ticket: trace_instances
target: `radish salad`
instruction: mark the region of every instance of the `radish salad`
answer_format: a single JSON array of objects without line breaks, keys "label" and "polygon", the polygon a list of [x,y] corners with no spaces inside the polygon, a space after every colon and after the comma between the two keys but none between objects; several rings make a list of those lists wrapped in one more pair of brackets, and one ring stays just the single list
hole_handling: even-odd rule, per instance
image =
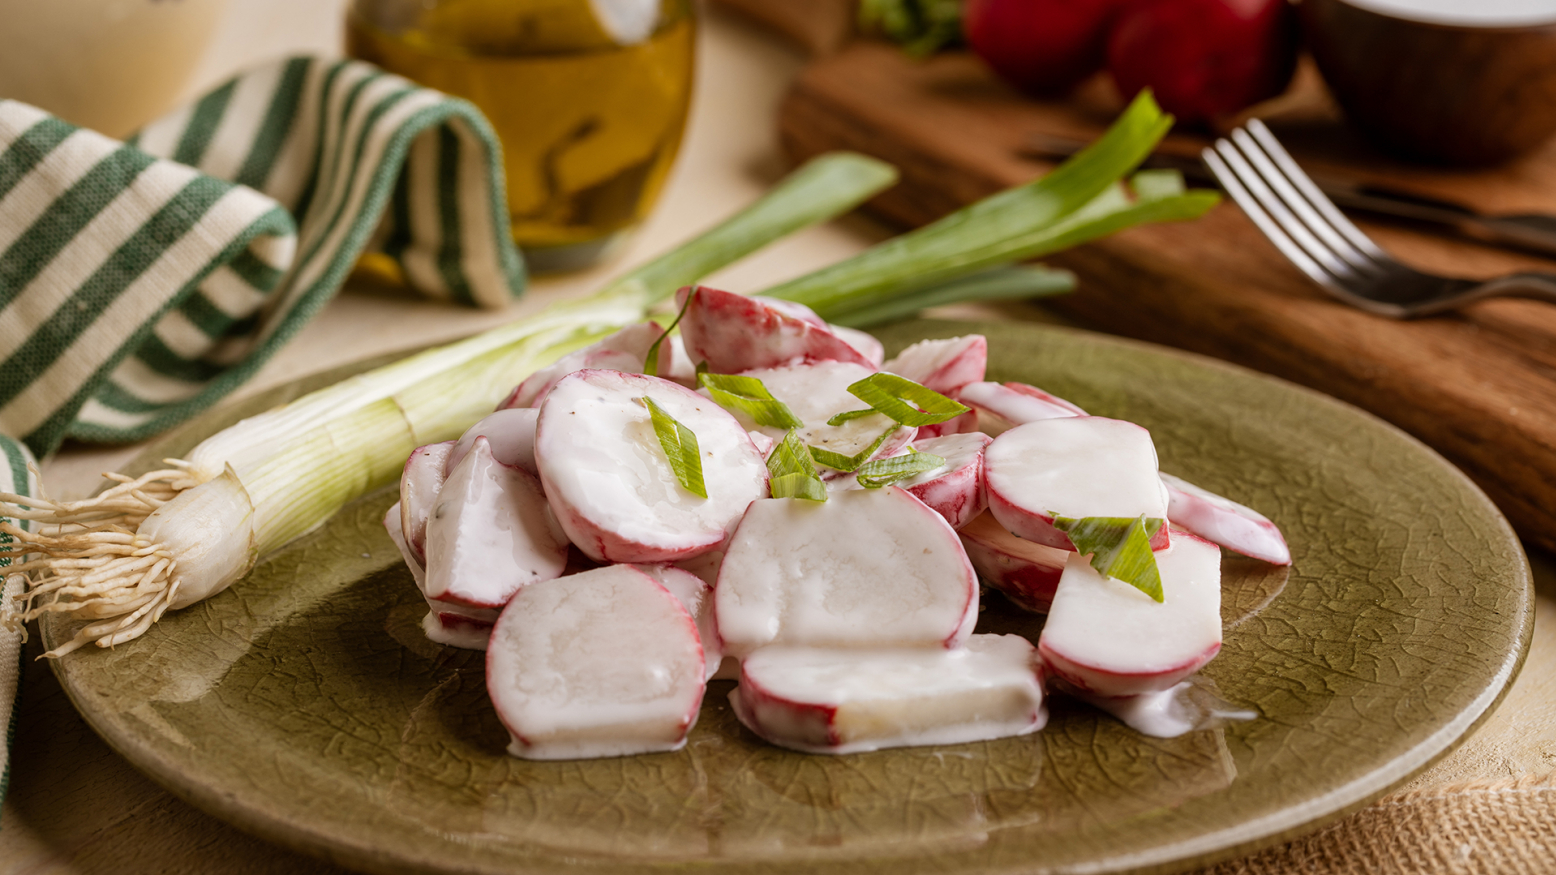
[{"label": "radish salad", "polygon": [[[489,696],[521,758],[568,759],[675,750],[685,743],[711,678],[738,679],[729,699],[742,724],[769,742],[798,751],[838,754],[908,745],[959,743],[1036,732],[1046,721],[1045,691],[1056,688],[1091,701],[1146,733],[1169,736],[1195,727],[1173,704],[1220,648],[1221,547],[1277,565],[1291,562],[1277,526],[1249,508],[1159,471],[1150,432],[1132,423],[1096,416],[1035,386],[986,381],[987,341],[978,335],[919,342],[889,361],[872,336],[826,323],[806,306],[691,286],[680,291],[675,323],[631,325],[533,374],[459,440],[419,447],[405,463],[399,499],[383,520],[429,606],[423,629],[439,644],[485,650]],[[981,583],[1047,619],[1036,642],[1014,635],[975,634]]]}]

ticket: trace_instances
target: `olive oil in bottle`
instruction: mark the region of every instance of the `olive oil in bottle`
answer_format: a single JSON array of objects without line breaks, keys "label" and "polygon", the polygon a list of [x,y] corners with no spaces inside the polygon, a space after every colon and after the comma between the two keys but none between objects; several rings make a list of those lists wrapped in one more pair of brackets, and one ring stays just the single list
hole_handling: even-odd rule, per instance
[{"label": "olive oil in bottle", "polygon": [[644,218],[658,196],[676,154],[687,115],[693,75],[694,21],[690,0],[355,0],[347,16],[347,53],[428,86],[470,100],[487,115],[502,142],[512,233],[534,271],[575,270],[598,261],[623,234]]}]

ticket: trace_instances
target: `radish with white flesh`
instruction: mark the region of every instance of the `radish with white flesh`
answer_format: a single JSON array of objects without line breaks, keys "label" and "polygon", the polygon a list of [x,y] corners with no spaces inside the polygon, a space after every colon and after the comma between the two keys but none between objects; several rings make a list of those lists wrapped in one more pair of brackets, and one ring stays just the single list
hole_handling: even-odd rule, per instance
[{"label": "radish with white flesh", "polygon": [[551,513],[537,477],[517,467],[504,465],[494,460],[488,440],[479,436],[467,457],[455,467],[437,498],[427,529],[426,595],[429,599],[483,608],[500,608],[524,585],[562,575],[567,561],[568,541]]},{"label": "radish with white flesh", "polygon": [[424,567],[421,560],[412,553],[403,533],[403,526],[400,502],[396,502],[386,512],[383,523],[390,538],[397,548],[403,560],[410,571],[414,581],[419,590],[425,593]]},{"label": "radish with white flesh", "polygon": [[[490,616],[472,616],[459,610],[460,606],[428,601],[430,611],[423,619],[422,628],[428,639],[438,644],[472,650],[487,650],[489,637],[500,612],[496,609],[484,610]],[[464,609],[473,613],[479,609]]]},{"label": "radish with white flesh", "polygon": [[750,295],[751,300],[757,301],[790,317],[817,327],[830,330],[832,327],[818,314],[808,306],[783,299],[760,295]]},{"label": "radish with white flesh", "polygon": [[615,565],[524,587],[504,609],[490,637],[486,666],[488,692],[498,715],[512,737],[509,753],[523,758],[549,760],[615,756],[680,749],[696,718],[705,687],[704,656],[694,621],[678,600],[650,577],[628,565]]},{"label": "radish with white flesh", "polygon": [[1088,415],[1077,406],[1033,387],[1016,383],[976,382],[962,387],[956,395],[957,400],[977,411],[980,430],[992,436],[997,436],[1018,425],[1042,420],[1083,416]]},{"label": "radish with white flesh", "polygon": [[[707,398],[677,384],[657,378],[613,371],[583,370],[562,379],[541,404],[535,451],[546,494],[563,528],[582,551],[596,561],[649,563],[672,562],[722,547],[750,502],[767,495],[767,467],[739,421]],[[697,438],[707,498],[700,497],[681,485],[657,436],[648,410],[640,400],[646,395]]]},{"label": "radish with white flesh", "polygon": [[[664,333],[664,329],[651,320],[628,326],[584,348],[564,356],[551,365],[537,371],[520,383],[498,409],[535,407],[562,377],[583,369],[605,369],[641,373],[649,350]],[[668,373],[673,368],[669,348],[661,343],[657,366],[661,373]]]},{"label": "radish with white flesh", "polygon": [[884,345],[876,338],[867,332],[845,326],[828,324],[826,328],[845,342],[867,360],[869,364],[879,370],[885,358]]},{"label": "radish with white flesh", "polygon": [[729,696],[736,715],[754,733],[779,746],[810,753],[845,754],[908,746],[964,743],[1027,734],[1042,728],[1047,719],[1033,645],[1017,635],[972,635],[963,647],[951,650],[905,649],[873,650],[826,649],[772,646],[755,651],[742,662],[739,686]]},{"label": "radish with white flesh", "polygon": [[968,434],[981,431],[978,418],[978,412],[975,408],[941,423],[925,425],[918,428],[916,439],[926,439],[961,434]]},{"label": "radish with white flesh", "polygon": [[945,465],[896,483],[944,517],[954,529],[960,529],[985,511],[987,503],[983,479],[983,458],[985,449],[992,440],[988,435],[975,432],[914,441],[913,449],[946,459]]},{"label": "radish with white flesh", "polygon": [[410,552],[424,568],[426,563],[425,543],[428,520],[447,475],[449,458],[455,446],[454,440],[416,448],[409,456],[402,470],[399,507],[401,516],[401,534]]},{"label": "radish with white flesh", "polygon": [[[848,386],[875,373],[863,365],[840,362],[819,362],[775,368],[748,371],[741,375],[757,379],[804,424],[797,429],[800,441],[809,446],[851,458],[866,450],[887,431],[894,429],[866,460],[884,458],[897,453],[917,435],[914,428],[898,425],[884,414],[876,413],[852,419],[834,427],[827,421],[839,413],[867,408],[866,404],[847,390]],[[734,414],[747,429],[765,434],[775,442],[782,440],[788,432],[785,428],[760,424],[737,410]],[[821,468],[824,480],[838,475],[836,469]]]},{"label": "radish with white flesh", "polygon": [[1167,489],[1169,498],[1167,518],[1173,525],[1237,553],[1277,565],[1291,565],[1290,550],[1277,526],[1267,518],[1252,509],[1163,472],[1161,478]]},{"label": "radish with white flesh", "polygon": [[678,334],[667,337],[661,348],[668,351],[661,356],[667,356],[669,361],[668,369],[663,368],[663,358],[657,376],[667,379],[689,388],[697,389],[696,363],[692,361],[686,349],[684,339]]},{"label": "radish with white flesh", "polygon": [[[1056,517],[1075,519],[1091,517],[1166,519],[1168,497],[1159,476],[1156,452],[1148,430],[1125,421],[1088,416],[1043,420],[1020,425],[996,437],[985,451],[985,481],[990,509],[1003,527],[1021,538],[1066,550],[1076,549],[1067,535],[1052,525]],[[1166,546],[1169,532],[1164,525],[1150,538],[1153,550]]]},{"label": "radish with white flesh", "polygon": [[657,564],[639,564],[632,566],[647,575],[673,594],[694,620],[704,654],[706,679],[712,679],[719,669],[723,658],[723,652],[714,629],[713,608],[713,585],[692,572],[673,565]]},{"label": "radish with white flesh", "polygon": [[501,464],[518,467],[538,476],[538,471],[534,457],[534,436],[538,410],[531,408],[509,408],[496,411],[469,428],[454,446],[445,466],[449,472],[465,458],[477,437],[487,437],[494,457]]},{"label": "radish with white flesh", "polygon": [[788,498],[758,500],[749,508],[726,552],[715,590],[716,627],[726,653],[741,657],[770,644],[841,648],[958,647],[968,638],[976,619],[978,603],[976,577],[954,532],[942,517],[900,488],[890,487],[832,493],[825,502]]},{"label": "radish with white flesh", "polygon": [[[777,306],[767,301],[705,287],[696,287],[694,299],[686,307],[679,326],[692,361],[706,362],[711,372],[729,374],[760,368],[772,368],[794,363],[825,361],[851,362],[874,372],[874,366],[867,358],[825,327],[785,312],[789,305]],[[683,305],[694,289],[686,288],[678,292],[677,303]]]},{"label": "radish with white flesh", "polygon": [[1039,641],[1039,651],[1049,671],[1082,692],[1109,697],[1137,695],[1169,689],[1208,663],[1220,650],[1222,635],[1220,612],[1220,550],[1215,545],[1180,531],[1173,534],[1171,548],[1154,553],[1165,601],[1157,602],[1130,584],[1099,574],[1082,554],[1072,554],[1063,573]]},{"label": "radish with white flesh", "polygon": [[1017,606],[1038,613],[1047,613],[1071,552],[1019,538],[1005,530],[987,510],[958,531],[970,561],[982,580],[1002,593]]},{"label": "radish with white flesh", "polygon": [[963,386],[984,380],[987,360],[987,341],[983,335],[969,335],[952,338],[920,341],[907,347],[897,356],[883,363],[881,369],[917,382],[933,390],[953,397]]}]

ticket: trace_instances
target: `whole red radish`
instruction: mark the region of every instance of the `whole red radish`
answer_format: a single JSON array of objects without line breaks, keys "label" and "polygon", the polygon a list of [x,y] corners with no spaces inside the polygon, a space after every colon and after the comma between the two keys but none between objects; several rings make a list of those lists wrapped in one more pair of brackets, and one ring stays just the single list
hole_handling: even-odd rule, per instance
[{"label": "whole red radish", "polygon": [[1286,0],[1134,0],[1119,10],[1107,43],[1107,66],[1126,99],[1149,86],[1160,105],[1183,121],[1203,121],[1229,114],[1281,93],[1290,82],[1296,60],[1298,31],[1294,10]]},{"label": "whole red radish", "polygon": [[1116,10],[1128,0],[967,0],[963,13],[963,31],[968,44],[1002,78],[1021,91],[1038,96],[1060,96],[1105,65],[1108,26]]}]

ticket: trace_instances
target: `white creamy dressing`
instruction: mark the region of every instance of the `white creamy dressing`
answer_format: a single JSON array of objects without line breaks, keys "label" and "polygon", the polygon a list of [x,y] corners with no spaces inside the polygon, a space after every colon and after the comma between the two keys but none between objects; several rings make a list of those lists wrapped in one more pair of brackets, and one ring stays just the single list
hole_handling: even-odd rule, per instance
[{"label": "white creamy dressing", "polygon": [[1239,708],[1221,698],[1206,678],[1196,675],[1165,690],[1128,697],[1110,698],[1066,691],[1106,712],[1141,734],[1159,738],[1172,738],[1191,732],[1217,728],[1235,722],[1244,722],[1257,719],[1257,712]]},{"label": "white creamy dressing", "polygon": [[992,500],[997,495],[1028,513],[1050,517],[1167,517],[1167,492],[1158,475],[1157,455],[1148,430],[1132,423],[1092,416],[1073,417],[1027,422],[999,436],[985,451],[986,478],[992,505],[1007,528],[1017,529]]},{"label": "white creamy dressing", "polygon": [[464,649],[485,651],[487,649],[492,626],[453,616],[441,617],[438,609],[433,609],[423,618],[422,627],[427,638],[435,643]]},{"label": "white creamy dressing", "polygon": [[[827,425],[827,420],[839,413],[869,407],[846,390],[848,386],[875,373],[862,365],[840,362],[821,362],[812,364],[748,371],[744,375],[759,379],[773,396],[787,405],[792,413],[805,424],[797,430],[800,440],[807,445],[847,456],[853,456],[864,450],[895,424],[889,417],[878,413],[850,420],[838,426]],[[912,439],[915,429],[900,426],[878,449],[872,458],[880,458],[894,454]],[[785,437],[787,429],[759,424],[737,412],[737,417],[750,430],[761,432],[777,442]]]}]

